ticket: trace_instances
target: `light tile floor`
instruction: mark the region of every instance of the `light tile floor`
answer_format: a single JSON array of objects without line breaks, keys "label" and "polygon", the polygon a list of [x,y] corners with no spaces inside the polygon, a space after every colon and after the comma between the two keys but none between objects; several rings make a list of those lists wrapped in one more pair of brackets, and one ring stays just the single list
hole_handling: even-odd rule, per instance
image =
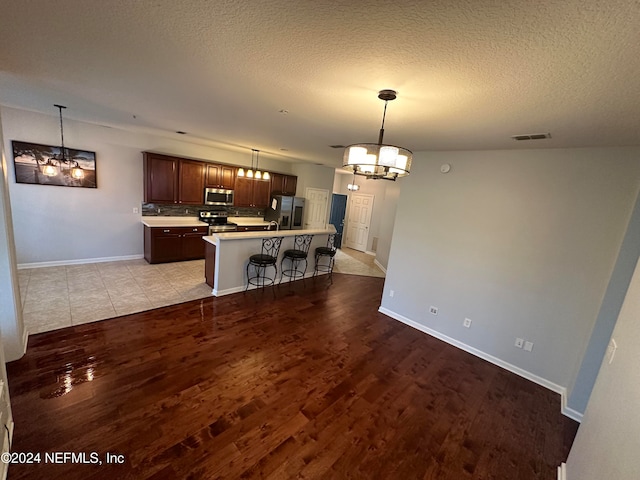
[{"label": "light tile floor", "polygon": [[[18,270],[24,321],[29,333],[33,334],[110,318],[211,296],[211,289],[204,281],[204,260],[150,265],[144,259],[123,261],[26,269]],[[344,247],[336,256],[334,272],[374,276],[384,276],[383,272],[373,263],[376,257]]]},{"label": "light tile floor", "polygon": [[124,261],[26,269],[18,271],[25,326],[32,334],[119,316],[206,297],[211,295],[211,289],[204,281],[204,260],[151,265],[142,259]]}]

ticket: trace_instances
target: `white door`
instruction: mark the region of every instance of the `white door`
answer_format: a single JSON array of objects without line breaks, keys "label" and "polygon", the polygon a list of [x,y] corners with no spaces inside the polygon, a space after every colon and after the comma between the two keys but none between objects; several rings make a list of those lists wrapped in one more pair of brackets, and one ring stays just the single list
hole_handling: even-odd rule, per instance
[{"label": "white door", "polygon": [[306,188],[305,195],[305,229],[321,229],[326,227],[328,203],[328,190],[312,188]]},{"label": "white door", "polygon": [[349,204],[349,214],[347,224],[347,237],[346,246],[353,249],[365,252],[367,247],[368,237],[374,199],[374,195],[362,194],[356,194],[354,193],[350,195]]}]

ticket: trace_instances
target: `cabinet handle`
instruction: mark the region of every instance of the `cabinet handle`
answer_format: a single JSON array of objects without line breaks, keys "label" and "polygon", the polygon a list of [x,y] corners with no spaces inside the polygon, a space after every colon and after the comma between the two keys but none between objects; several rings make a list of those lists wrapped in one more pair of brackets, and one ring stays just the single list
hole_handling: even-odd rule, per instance
[{"label": "cabinet handle", "polygon": [[168,233],[171,231],[167,229],[165,229],[164,231],[163,229],[163,233]]},{"label": "cabinet handle", "polygon": [[191,231],[197,232],[198,230],[198,228],[193,228],[193,230]]}]

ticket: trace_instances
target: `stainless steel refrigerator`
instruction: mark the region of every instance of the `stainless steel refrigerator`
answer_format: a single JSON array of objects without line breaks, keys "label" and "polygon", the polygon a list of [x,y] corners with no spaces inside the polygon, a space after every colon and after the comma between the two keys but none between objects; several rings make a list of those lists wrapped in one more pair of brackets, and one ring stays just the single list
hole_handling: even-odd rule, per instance
[{"label": "stainless steel refrigerator", "polygon": [[297,197],[277,195],[272,196],[264,217],[266,221],[275,221],[279,223],[279,228],[283,230],[296,229],[303,229],[304,207],[305,199],[301,197]]}]

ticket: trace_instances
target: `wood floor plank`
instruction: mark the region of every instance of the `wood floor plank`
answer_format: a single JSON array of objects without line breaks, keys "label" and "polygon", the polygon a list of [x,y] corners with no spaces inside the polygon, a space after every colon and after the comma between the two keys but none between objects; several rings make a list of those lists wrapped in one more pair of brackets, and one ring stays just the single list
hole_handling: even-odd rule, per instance
[{"label": "wood floor plank", "polygon": [[279,479],[463,479],[555,480],[555,467],[565,460],[578,425],[560,414],[559,395],[378,313],[384,279],[334,273],[332,283],[322,278],[269,289],[194,301],[109,320],[31,336],[25,357],[7,365],[15,425],[13,452],[109,452],[125,455],[125,464],[72,464],[10,465],[8,479],[214,479],[260,478]]}]

